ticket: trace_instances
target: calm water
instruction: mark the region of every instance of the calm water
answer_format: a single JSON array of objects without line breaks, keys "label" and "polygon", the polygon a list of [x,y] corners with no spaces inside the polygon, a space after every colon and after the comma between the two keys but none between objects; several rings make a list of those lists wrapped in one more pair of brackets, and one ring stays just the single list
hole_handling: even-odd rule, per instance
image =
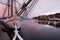
[{"label": "calm water", "polygon": [[35,21],[33,20],[26,20],[22,21],[25,22],[21,24],[23,24],[21,28],[23,38],[26,40],[55,40],[60,39],[60,29],[58,28],[56,28],[52,26],[41,24],[35,23]]},{"label": "calm water", "polygon": [[[56,28],[52,26],[41,24],[36,23],[34,20],[24,20],[22,23],[21,30],[21,34],[24,40],[60,40],[60,28]],[[8,35],[6,38],[6,34],[3,35],[4,32],[1,32],[0,30],[0,39],[4,39],[3,38],[7,40],[8,40]]]}]

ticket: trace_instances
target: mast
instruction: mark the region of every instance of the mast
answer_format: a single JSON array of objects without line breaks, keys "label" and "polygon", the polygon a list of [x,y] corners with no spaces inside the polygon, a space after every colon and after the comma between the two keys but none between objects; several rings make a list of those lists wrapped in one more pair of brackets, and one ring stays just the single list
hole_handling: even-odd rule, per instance
[{"label": "mast", "polygon": [[10,10],[9,3],[10,5],[10,0],[6,0],[8,1],[8,17],[9,15],[9,10],[10,12],[9,8]]},{"label": "mast", "polygon": [[[23,16],[23,15],[26,15],[26,12],[28,12],[27,14],[32,10],[31,8],[35,5],[36,0],[33,0],[33,2],[32,3],[31,2],[32,0],[30,0],[27,3],[22,4],[22,7],[20,7],[21,10],[17,10],[16,6],[17,6],[16,3],[18,3],[18,2],[16,2],[16,0],[7,0],[7,4],[3,3],[5,5],[8,7],[6,9],[4,13],[4,16],[7,9],[8,10],[8,17],[6,17],[5,16],[2,19],[7,19],[8,18],[14,17],[12,18],[12,21],[14,21],[14,24],[13,24],[15,28],[15,35],[14,37],[13,40],[15,40],[18,37],[18,38],[23,40],[22,38],[18,32],[19,32],[17,29],[21,28],[22,20],[24,20],[25,16]],[[29,9],[31,9],[31,10],[29,10],[27,11],[28,8],[27,7],[29,5],[30,2],[32,7],[30,7]],[[15,15],[13,15],[13,13],[16,13],[16,18]],[[24,14],[22,15],[23,19],[21,18],[21,14]],[[8,35],[9,35],[9,37],[11,38],[11,35],[9,35],[9,32]],[[10,19],[8,20],[10,23],[11,21],[9,21]],[[18,26],[18,24],[20,25]],[[16,11],[17,11],[17,14]],[[32,5],[32,4],[34,4]],[[16,19],[18,19],[16,20]],[[35,1],[35,2],[34,2]],[[15,7],[14,7],[15,6]],[[25,12],[25,13],[24,12]],[[13,30],[12,30],[13,31]]]},{"label": "mast", "polygon": [[23,13],[27,6],[32,0],[29,0],[28,3],[25,4],[24,2],[23,6],[19,9],[22,9],[17,11],[20,11],[16,14],[19,16]]},{"label": "mast", "polygon": [[13,0],[11,0],[11,16],[13,16]]}]

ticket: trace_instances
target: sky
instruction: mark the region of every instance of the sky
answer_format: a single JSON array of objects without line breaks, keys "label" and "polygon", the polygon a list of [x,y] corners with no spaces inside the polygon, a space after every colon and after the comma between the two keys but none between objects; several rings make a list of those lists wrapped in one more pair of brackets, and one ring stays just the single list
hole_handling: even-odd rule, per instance
[{"label": "sky", "polygon": [[[39,0],[35,7],[31,12],[32,13],[29,13],[28,17],[30,18],[41,15],[46,15],[53,14],[57,12],[60,12],[60,0]],[[0,17],[2,15],[3,11],[5,6],[4,6],[0,4]],[[22,3],[23,0],[21,1],[17,0]],[[2,1],[5,2],[5,0]]]},{"label": "sky", "polygon": [[55,12],[60,12],[60,0],[39,0],[35,8],[32,12],[33,13],[29,14],[30,16],[28,17],[32,17],[40,15],[47,15],[57,13]]}]

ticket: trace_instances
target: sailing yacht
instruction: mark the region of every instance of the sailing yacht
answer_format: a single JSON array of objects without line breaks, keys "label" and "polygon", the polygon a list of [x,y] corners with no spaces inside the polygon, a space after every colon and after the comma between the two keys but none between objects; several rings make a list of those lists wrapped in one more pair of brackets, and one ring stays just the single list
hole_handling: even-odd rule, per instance
[{"label": "sailing yacht", "polygon": [[[2,29],[6,32],[7,32],[7,33],[11,40],[23,40],[23,38],[19,35],[21,34],[20,31],[17,30],[21,30],[21,25],[23,20],[27,20],[28,19],[27,16],[32,9],[35,4],[36,4],[37,0],[19,0],[21,1],[17,0],[5,0],[7,1],[3,0],[0,0],[0,4],[6,5],[5,6],[5,8],[3,14],[1,19],[0,17],[1,23],[5,28]],[[16,34],[14,35],[10,35],[10,33],[12,34]],[[6,3],[5,4],[5,2],[6,2]],[[6,31],[6,29],[7,29],[7,30]],[[13,30],[14,30],[14,31],[13,32]]]},{"label": "sailing yacht", "polygon": [[[4,8],[4,12],[2,12],[2,17],[0,17],[0,40],[60,40],[60,29],[59,28],[55,28],[49,25],[39,24],[34,22],[34,20],[27,20],[30,19],[26,16],[35,8],[33,7],[37,4],[38,0],[0,0],[0,5],[2,5],[6,8]],[[1,13],[1,12],[0,11],[0,13]],[[47,26],[48,26],[48,27],[47,28]],[[7,36],[6,37],[6,35],[7,35]]]}]

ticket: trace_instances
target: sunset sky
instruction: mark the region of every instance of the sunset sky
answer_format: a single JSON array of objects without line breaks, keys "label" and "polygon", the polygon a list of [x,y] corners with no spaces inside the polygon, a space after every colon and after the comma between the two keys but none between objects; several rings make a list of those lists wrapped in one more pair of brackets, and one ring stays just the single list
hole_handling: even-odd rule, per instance
[{"label": "sunset sky", "polygon": [[[31,18],[35,16],[41,15],[45,15],[52,14],[56,12],[60,12],[60,0],[39,0],[37,4],[33,10],[29,15],[28,17]],[[0,16],[1,16],[4,10],[4,8],[5,6],[0,4]],[[3,0],[4,3],[6,0]],[[21,0],[20,2],[22,2]]]}]

